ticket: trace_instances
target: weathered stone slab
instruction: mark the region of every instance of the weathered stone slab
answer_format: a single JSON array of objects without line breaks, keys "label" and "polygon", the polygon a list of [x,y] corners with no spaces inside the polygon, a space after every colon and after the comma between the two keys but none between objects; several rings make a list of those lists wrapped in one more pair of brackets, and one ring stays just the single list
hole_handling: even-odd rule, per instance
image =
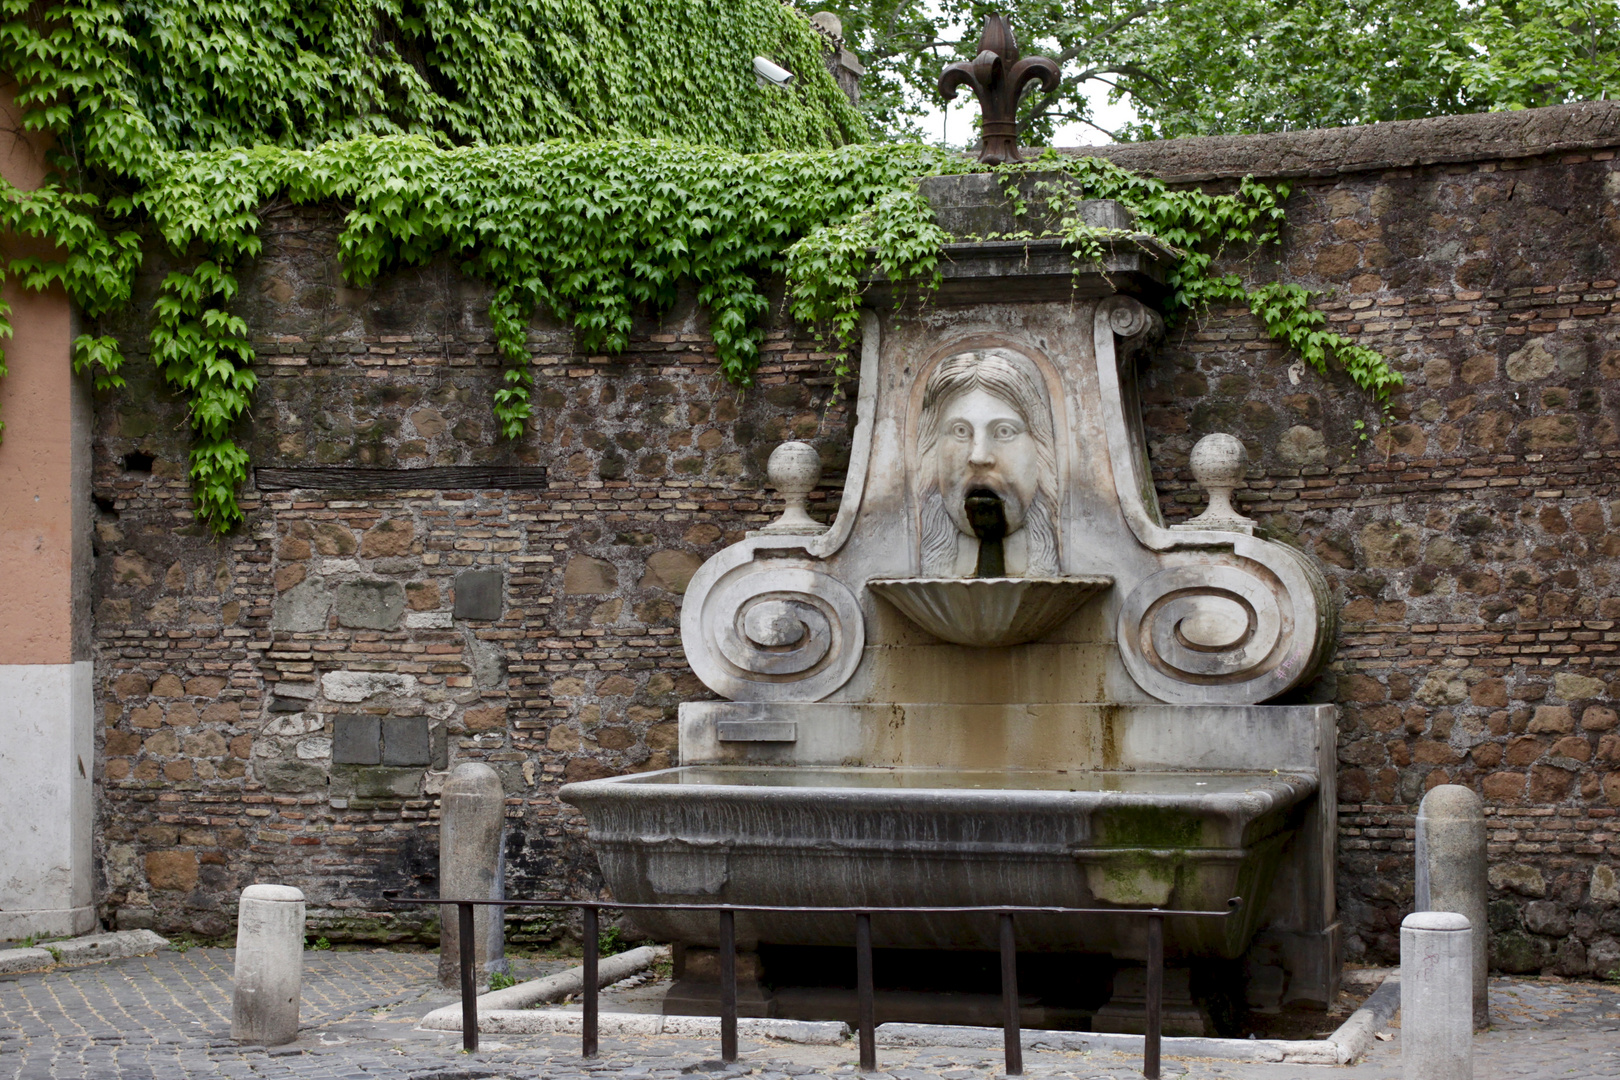
[{"label": "weathered stone slab", "polygon": [[335,702],[358,703],[383,694],[410,694],[416,689],[417,681],[414,675],[382,672],[340,671],[327,673],[321,680],[322,692],[327,699]]},{"label": "weathered stone slab", "polygon": [[283,760],[255,760],[254,765],[255,773],[268,790],[283,793],[298,793],[320,790],[327,786],[327,775],[324,769],[301,761]]},{"label": "weathered stone slab", "polygon": [[110,933],[89,935],[50,944],[59,964],[67,965],[82,964],[147,955],[169,946],[167,939],[150,930],[137,929]]},{"label": "weathered stone slab", "polygon": [[[1057,228],[1060,223],[1048,210],[1047,188],[1057,186],[1077,191],[1083,186],[1079,180],[1056,172],[1029,174],[1018,178],[1017,187],[1025,213],[1018,217],[998,175],[986,173],[925,177],[918,188],[933,206],[938,225],[956,237],[986,238],[998,234],[1025,232],[1037,234]],[[1088,199],[1077,206],[1082,220],[1091,227],[1123,230],[1132,228],[1132,218],[1122,205],[1114,200]]]},{"label": "weathered stone slab", "polygon": [[0,974],[6,974],[44,970],[54,966],[56,961],[50,952],[41,948],[19,948],[15,949],[0,950]]},{"label": "weathered stone slab", "polygon": [[381,764],[395,766],[427,766],[433,757],[429,735],[429,721],[427,717],[390,717],[382,720]]},{"label": "weathered stone slab", "polygon": [[278,631],[293,632],[313,632],[325,629],[333,600],[322,578],[308,578],[277,597],[272,606],[271,628]]},{"label": "weathered stone slab", "polygon": [[353,628],[388,630],[398,627],[406,605],[404,586],[398,582],[381,580],[345,581],[334,590],[334,606],[340,625]]},{"label": "weathered stone slab", "polygon": [[420,797],[424,772],[419,768],[379,765],[334,767],[331,779],[332,792],[361,799],[394,800]]},{"label": "weathered stone slab", "polygon": [[333,764],[375,765],[381,763],[381,722],[379,717],[368,715],[340,715],[334,719],[332,757]]},{"label": "weathered stone slab", "polygon": [[455,575],[455,599],[453,612],[454,618],[490,621],[499,619],[503,612],[505,574],[499,571],[469,570]]}]

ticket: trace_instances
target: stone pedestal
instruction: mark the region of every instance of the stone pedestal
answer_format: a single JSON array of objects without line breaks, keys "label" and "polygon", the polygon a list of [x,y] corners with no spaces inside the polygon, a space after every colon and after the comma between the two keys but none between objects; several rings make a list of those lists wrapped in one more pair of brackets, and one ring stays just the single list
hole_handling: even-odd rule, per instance
[{"label": "stone pedestal", "polygon": [[1402,1063],[1404,1080],[1472,1080],[1472,931],[1465,916],[1449,912],[1420,912],[1407,916],[1401,927],[1401,971]]},{"label": "stone pedestal", "polygon": [[[1092,1024],[1093,1031],[1136,1034],[1146,1033],[1146,967],[1123,967],[1115,974],[1112,997],[1095,1015]],[[1166,967],[1164,972],[1161,1032],[1167,1036],[1205,1036],[1215,1034],[1208,1010],[1193,1000],[1190,987],[1190,970],[1183,967]]]},{"label": "stone pedestal", "polygon": [[243,1043],[271,1046],[292,1042],[297,1038],[305,925],[305,899],[300,889],[259,883],[244,889],[239,904],[232,1027],[232,1038]]},{"label": "stone pedestal", "polygon": [[[718,950],[677,944],[673,951],[674,980],[664,999],[663,1010],[666,1015],[720,1016],[722,963]],[[734,958],[737,981],[738,1015],[749,1017],[772,1017],[777,1015],[772,994],[762,981],[763,970],[760,956],[755,952],[739,951]]]},{"label": "stone pedestal", "polygon": [[[504,900],[504,863],[503,858],[504,792],[497,772],[482,763],[469,762],[459,765],[445,782],[441,795],[440,856],[440,896],[447,899]],[[485,986],[492,971],[505,971],[503,908],[480,905],[474,909],[474,939],[471,945],[478,985]],[[455,989],[460,987],[460,941],[458,909],[454,904],[441,906],[439,981],[444,988]]]},{"label": "stone pedestal", "polygon": [[1489,946],[1487,858],[1487,838],[1482,799],[1472,790],[1458,785],[1441,785],[1431,790],[1422,800],[1416,822],[1416,869],[1415,908],[1419,911],[1455,912],[1468,918],[1472,929],[1473,1024],[1476,1031],[1489,1026],[1488,988]]}]

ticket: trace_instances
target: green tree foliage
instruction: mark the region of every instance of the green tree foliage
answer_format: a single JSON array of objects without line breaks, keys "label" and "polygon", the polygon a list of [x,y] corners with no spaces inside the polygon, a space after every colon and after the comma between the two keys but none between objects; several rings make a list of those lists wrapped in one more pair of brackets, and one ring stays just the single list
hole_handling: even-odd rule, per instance
[{"label": "green tree foliage", "polygon": [[1152,137],[1292,130],[1406,119],[1478,110],[1489,103],[1467,94],[1459,79],[1447,73],[1434,57],[1461,48],[1458,28],[1467,16],[1458,0],[1203,0],[1190,5],[1167,5],[1156,26],[1138,25],[1119,44],[1130,68],[1116,82],[1115,96],[1129,96],[1142,119],[1122,136]]},{"label": "green tree foliage", "polygon": [[867,67],[860,83],[860,107],[874,136],[895,141],[924,141],[938,134],[924,131],[917,122],[928,112],[928,103],[937,98],[936,81],[944,65],[963,56],[962,51],[978,41],[976,29],[969,41],[954,32],[939,6],[911,0],[827,0],[816,5],[840,16],[844,40]]},{"label": "green tree foliage", "polygon": [[999,10],[1012,15],[1021,46],[1059,59],[1063,80],[1053,95],[1029,94],[1023,103],[1020,122],[1028,144],[1041,145],[1058,124],[1093,121],[1086,95],[1100,84],[1133,104],[1140,121],[1115,136],[1135,138],[1289,130],[1610,97],[1620,83],[1620,7],[1614,0],[1215,0],[1030,0],[1012,6],[996,0],[946,0],[927,6],[901,0],[836,0],[827,5],[844,19],[845,36],[870,64],[864,107],[875,127],[893,137],[918,137],[917,121],[936,97],[935,80],[944,63],[973,56],[984,14]]},{"label": "green tree foliage", "polygon": [[1447,72],[1460,80],[1468,92],[1498,108],[1515,109],[1559,104],[1571,101],[1606,99],[1620,94],[1620,4],[1613,0],[1535,0],[1529,3],[1488,3],[1477,10],[1463,28],[1464,51],[1441,53],[1436,57]]}]

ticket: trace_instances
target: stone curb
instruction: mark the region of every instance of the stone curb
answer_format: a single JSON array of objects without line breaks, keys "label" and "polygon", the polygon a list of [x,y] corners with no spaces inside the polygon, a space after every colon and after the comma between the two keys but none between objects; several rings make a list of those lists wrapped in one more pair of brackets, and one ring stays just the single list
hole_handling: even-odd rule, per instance
[{"label": "stone curb", "polygon": [[[482,1030],[485,1016],[501,1011],[526,1010],[536,1004],[561,1000],[571,994],[580,994],[584,989],[583,967],[575,967],[562,972],[480,995],[476,1001]],[[598,968],[598,985],[606,986],[644,970],[670,954],[667,946],[644,946],[601,959]],[[420,1029],[461,1031],[462,1005],[458,1002],[429,1012],[418,1025]]]},{"label": "stone curb", "polygon": [[[1388,1023],[1400,1006],[1399,975],[1390,973],[1359,1008],[1326,1040],[1229,1039],[1197,1037],[1165,1037],[1161,1044],[1164,1055],[1248,1062],[1325,1065],[1351,1065],[1368,1050],[1376,1031]],[[580,968],[479,997],[479,1030],[485,1034],[580,1034],[584,1018],[576,1009],[529,1009],[490,1000],[522,991],[534,1001],[547,1000],[537,995],[563,985],[571,986],[555,997],[581,990]],[[886,1022],[875,1029],[877,1045],[894,1048],[914,1047],[993,1048],[1004,1045],[1000,1028]],[[719,1018],[604,1012],[598,1015],[600,1035],[634,1037],[668,1034],[700,1038],[719,1037]],[[808,1045],[837,1045],[851,1039],[851,1028],[845,1023],[751,1018],[738,1018],[738,1033]],[[1143,1052],[1143,1035],[1073,1032],[1025,1029],[1021,1044],[1028,1050],[1067,1051],[1108,1050],[1137,1056]],[[419,1029],[460,1031],[460,1004],[429,1012]],[[611,974],[604,960],[600,971],[604,985],[634,972]]]},{"label": "stone curb", "polygon": [[1347,1061],[1353,1061],[1366,1052],[1378,1030],[1386,1026],[1399,1010],[1401,1000],[1399,971],[1386,976],[1375,990],[1332,1036],[1332,1040],[1344,1047],[1349,1056]]},{"label": "stone curb", "polygon": [[54,967],[56,962],[52,954],[41,948],[20,948],[0,951],[0,974],[38,971]]},{"label": "stone curb", "polygon": [[[1181,1037],[1163,1037],[1160,1049],[1165,1056],[1209,1058],[1234,1061],[1329,1065],[1348,1064],[1344,1048],[1332,1040],[1306,1041]],[[947,1047],[1000,1048],[1004,1043],[1001,1029],[978,1027],[892,1023],[877,1026],[876,1039],[880,1047]],[[1026,1030],[1021,1041],[1025,1049],[1039,1051],[1112,1051],[1139,1057],[1145,1048],[1143,1035]]]},{"label": "stone curb", "polygon": [[[714,1017],[605,1012],[598,1015],[598,1029],[601,1036],[634,1037],[661,1035],[674,1035],[692,1038],[719,1038],[721,1021]],[[497,1010],[488,1013],[480,1012],[479,1027],[482,1034],[581,1034],[584,1018],[578,1010],[570,1009]],[[738,1018],[738,1035],[809,1045],[841,1045],[850,1039],[850,1028],[841,1021],[823,1022],[760,1018]]]},{"label": "stone curb", "polygon": [[[1350,1065],[1366,1051],[1376,1030],[1386,1024],[1400,1006],[1399,977],[1388,975],[1363,1005],[1326,1040],[1280,1040],[1165,1037],[1160,1046],[1166,1056],[1200,1057],[1249,1062],[1331,1065]],[[876,1036],[879,1047],[1002,1047],[1003,1033],[999,1028],[890,1023],[877,1026]],[[1022,1042],[1025,1049],[1069,1051],[1108,1050],[1134,1055],[1143,1053],[1144,1036],[1126,1034],[1068,1032],[1025,1029]]]},{"label": "stone curb", "polygon": [[0,951],[0,974],[41,971],[151,954],[170,945],[168,940],[148,929],[88,935],[52,944],[48,946]]}]

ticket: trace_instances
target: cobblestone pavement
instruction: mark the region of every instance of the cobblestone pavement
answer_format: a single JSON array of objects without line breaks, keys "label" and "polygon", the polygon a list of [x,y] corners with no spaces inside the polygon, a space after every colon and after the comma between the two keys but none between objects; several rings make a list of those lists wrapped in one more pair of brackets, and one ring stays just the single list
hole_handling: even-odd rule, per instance
[{"label": "cobblestone pavement", "polygon": [[[223,949],[196,949],[61,971],[0,979],[0,1080],[185,1080],[205,1077],[250,1080],[531,1080],[700,1080],[752,1074],[760,1080],[853,1076],[855,1047],[813,1047],[743,1041],[741,1062],[722,1068],[711,1041],[671,1038],[605,1041],[600,1059],[582,1063],[575,1037],[485,1037],[479,1054],[462,1054],[457,1034],[416,1031],[415,1023],[425,1012],[454,999],[431,986],[436,956],[386,952],[306,953],[300,1040],[268,1050],[239,1047],[229,1040],[232,953]],[[1503,980],[1493,984],[1498,1027],[1475,1042],[1478,1080],[1615,1080],[1620,1077],[1620,990],[1588,984]],[[1394,1080],[1400,1076],[1398,1029],[1356,1066],[1338,1069],[1166,1058],[1163,1075],[1191,1080]],[[879,1066],[893,1080],[991,1080],[1001,1072],[1000,1055],[981,1049],[879,1049]],[[1026,1073],[1041,1080],[1123,1080],[1140,1077],[1140,1060],[1123,1054],[1026,1053]]]}]

